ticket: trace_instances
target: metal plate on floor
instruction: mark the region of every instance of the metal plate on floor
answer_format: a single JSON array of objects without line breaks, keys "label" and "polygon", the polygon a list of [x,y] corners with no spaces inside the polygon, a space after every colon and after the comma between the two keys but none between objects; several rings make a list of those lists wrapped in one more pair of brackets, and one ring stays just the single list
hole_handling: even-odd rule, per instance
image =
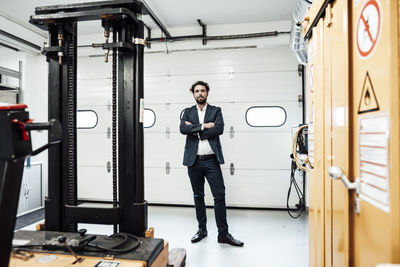
[{"label": "metal plate on floor", "polygon": [[121,263],[117,261],[115,261],[102,260],[95,264],[94,267],[116,267]]}]

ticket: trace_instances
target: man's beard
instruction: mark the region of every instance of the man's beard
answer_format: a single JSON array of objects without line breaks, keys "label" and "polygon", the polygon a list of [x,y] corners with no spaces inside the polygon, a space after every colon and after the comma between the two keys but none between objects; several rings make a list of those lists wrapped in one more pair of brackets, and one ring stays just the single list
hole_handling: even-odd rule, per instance
[{"label": "man's beard", "polygon": [[202,100],[196,99],[196,101],[198,104],[202,104],[206,103],[207,99],[208,98],[203,98]]}]

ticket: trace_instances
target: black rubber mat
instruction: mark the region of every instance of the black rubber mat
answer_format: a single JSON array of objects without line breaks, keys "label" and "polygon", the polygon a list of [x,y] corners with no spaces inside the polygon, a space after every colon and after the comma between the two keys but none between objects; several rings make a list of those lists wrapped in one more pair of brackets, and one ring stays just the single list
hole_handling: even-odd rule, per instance
[{"label": "black rubber mat", "polygon": [[[98,252],[81,250],[75,251],[78,255],[98,257],[103,258],[108,255],[112,254],[117,259],[125,259],[145,261],[149,267],[151,265],[164,247],[164,240],[161,239],[138,237],[141,243],[140,246],[130,252],[118,254],[107,252]],[[22,230],[14,233],[14,241],[18,240],[18,244],[25,240],[29,243],[23,244],[28,246],[44,244],[45,241],[63,236],[69,239],[77,239],[81,238],[78,233],[59,232],[47,231],[28,231]],[[63,250],[47,250],[43,249],[39,246],[29,248],[29,251],[36,252],[42,252],[60,254],[69,254],[71,253]],[[100,241],[105,239],[105,235],[97,235],[96,239]]]},{"label": "black rubber mat", "polygon": [[44,208],[37,210],[27,214],[17,217],[15,228],[15,230],[17,230],[27,226],[44,219],[45,211],[44,213]]}]

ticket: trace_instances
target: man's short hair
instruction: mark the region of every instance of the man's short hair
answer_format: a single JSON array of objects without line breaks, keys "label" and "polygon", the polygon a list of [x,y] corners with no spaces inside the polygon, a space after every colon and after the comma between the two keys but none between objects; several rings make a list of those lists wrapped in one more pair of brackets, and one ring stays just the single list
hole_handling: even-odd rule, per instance
[{"label": "man's short hair", "polygon": [[191,86],[190,90],[193,94],[194,93],[194,89],[197,85],[201,85],[205,87],[207,92],[209,92],[210,89],[208,83],[202,81],[198,81],[196,82]]}]

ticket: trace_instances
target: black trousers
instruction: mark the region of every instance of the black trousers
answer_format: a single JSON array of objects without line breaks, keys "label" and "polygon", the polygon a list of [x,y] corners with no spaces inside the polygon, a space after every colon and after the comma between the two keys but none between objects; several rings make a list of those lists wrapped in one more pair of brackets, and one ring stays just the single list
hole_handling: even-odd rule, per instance
[{"label": "black trousers", "polygon": [[215,157],[204,160],[197,160],[193,166],[188,167],[188,172],[190,179],[194,196],[194,201],[199,230],[200,229],[206,229],[206,224],[207,220],[206,215],[206,208],[204,198],[204,190],[205,178],[207,179],[214,199],[214,207],[215,217],[219,235],[224,235],[228,234],[228,228],[226,212],[225,189],[221,168],[219,163]]}]

